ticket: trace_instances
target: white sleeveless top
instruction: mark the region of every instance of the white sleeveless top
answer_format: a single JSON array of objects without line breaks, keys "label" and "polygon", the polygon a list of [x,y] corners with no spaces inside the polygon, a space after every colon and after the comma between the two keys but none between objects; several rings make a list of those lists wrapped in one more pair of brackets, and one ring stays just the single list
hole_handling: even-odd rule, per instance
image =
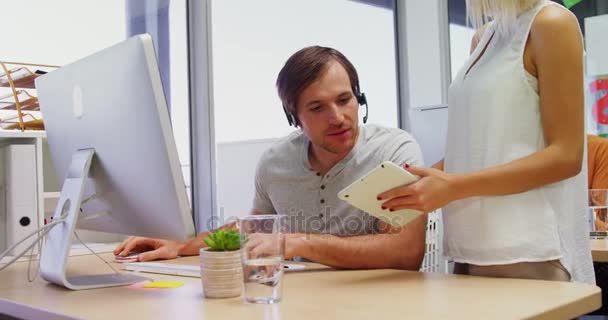
[{"label": "white sleeveless top", "polygon": [[[495,25],[491,22],[475,50],[458,74],[449,89],[449,113],[447,142],[444,170],[450,173],[463,173],[501,165],[529,155],[546,147],[540,118],[538,85],[537,80],[524,69],[523,52],[534,18],[543,7],[554,3],[547,0],[541,0],[535,6],[520,14],[517,19],[517,26],[509,36],[501,37],[494,33]],[[456,201],[443,208],[444,233],[444,247],[447,255],[457,262],[481,265],[510,264],[520,262],[534,262],[559,259],[571,274],[573,281],[595,283],[590,249],[587,216],[587,167],[584,159],[582,171],[576,176],[563,181],[524,192],[505,196],[477,197]],[[489,42],[485,52],[465,76],[467,71]]]}]

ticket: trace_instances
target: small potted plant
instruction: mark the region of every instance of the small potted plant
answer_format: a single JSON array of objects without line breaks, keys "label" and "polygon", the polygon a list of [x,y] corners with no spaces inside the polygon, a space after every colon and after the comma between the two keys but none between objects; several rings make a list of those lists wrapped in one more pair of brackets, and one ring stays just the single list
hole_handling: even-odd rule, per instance
[{"label": "small potted plant", "polygon": [[201,277],[204,296],[208,298],[221,298],[236,297],[241,295],[243,284],[243,278],[241,258],[239,232],[235,230],[218,230],[208,234],[208,237],[203,240],[207,247],[200,250]]}]

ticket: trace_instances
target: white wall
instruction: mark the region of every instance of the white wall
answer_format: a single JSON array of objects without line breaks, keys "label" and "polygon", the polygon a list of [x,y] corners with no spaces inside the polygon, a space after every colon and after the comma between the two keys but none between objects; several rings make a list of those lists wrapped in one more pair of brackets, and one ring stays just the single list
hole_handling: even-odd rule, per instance
[{"label": "white wall", "polygon": [[255,192],[254,182],[256,165],[264,151],[274,143],[277,139],[261,139],[259,140],[251,140],[236,142],[227,142],[218,144],[217,149],[218,158],[217,165],[217,188],[221,191],[217,195],[220,225],[231,217],[241,217],[249,214],[253,206],[253,199]]},{"label": "white wall", "polygon": [[417,108],[413,108],[409,110],[410,120],[411,132],[419,144],[423,155],[425,166],[432,166],[444,158],[447,133],[447,127],[448,113],[447,106],[438,106]]},{"label": "white wall", "polygon": [[441,21],[442,17],[439,6],[446,0],[429,0],[421,1],[401,0],[405,3],[404,12],[399,13],[405,16],[405,28],[399,31],[405,33],[405,42],[407,54],[407,81],[404,85],[408,86],[409,100],[407,104],[410,108],[438,105],[443,102],[443,89],[444,75],[442,69],[442,54]]}]

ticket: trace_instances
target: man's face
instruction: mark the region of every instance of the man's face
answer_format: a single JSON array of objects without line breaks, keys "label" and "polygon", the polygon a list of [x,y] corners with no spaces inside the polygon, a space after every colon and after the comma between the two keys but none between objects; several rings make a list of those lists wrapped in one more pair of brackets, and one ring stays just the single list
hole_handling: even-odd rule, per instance
[{"label": "man's face", "polygon": [[301,128],[311,142],[313,146],[335,154],[347,154],[354,147],[358,134],[358,102],[352,91],[350,80],[346,71],[341,64],[335,61],[330,61],[327,70],[303,90],[298,100],[296,109]]}]

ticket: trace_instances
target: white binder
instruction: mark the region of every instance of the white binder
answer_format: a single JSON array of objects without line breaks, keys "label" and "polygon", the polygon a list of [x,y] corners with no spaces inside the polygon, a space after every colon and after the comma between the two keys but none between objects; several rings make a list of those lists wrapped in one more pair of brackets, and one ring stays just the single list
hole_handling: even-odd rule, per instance
[{"label": "white binder", "polygon": [[7,240],[7,221],[6,206],[5,169],[3,162],[5,158],[5,152],[4,148],[0,148],[0,253],[5,251],[7,248],[6,244]]},{"label": "white binder", "polygon": [[[38,229],[39,225],[37,205],[36,166],[36,154],[34,145],[26,145],[13,144],[4,147],[4,186],[6,221],[6,247],[10,246],[24,238],[28,234]],[[29,246],[37,237],[33,237],[10,252],[9,255],[16,255]],[[37,249],[32,253],[37,254]]]}]

